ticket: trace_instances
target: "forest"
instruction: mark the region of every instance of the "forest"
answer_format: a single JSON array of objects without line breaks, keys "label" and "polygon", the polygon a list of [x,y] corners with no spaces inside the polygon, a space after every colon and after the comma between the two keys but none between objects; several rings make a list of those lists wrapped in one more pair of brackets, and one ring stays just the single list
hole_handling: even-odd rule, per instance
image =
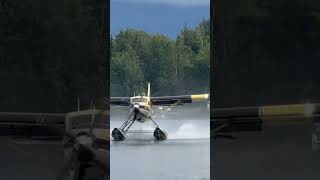
[{"label": "forest", "polygon": [[194,28],[190,28],[185,25],[174,40],[160,34],[149,34],[141,30],[131,29],[126,29],[121,31],[114,36],[111,36],[111,51],[110,74],[110,96],[131,96],[146,93],[147,83],[151,81],[151,92],[152,96],[167,95],[172,95],[196,93],[210,93],[210,87],[209,83],[210,79],[210,24],[209,20],[204,19]]},{"label": "forest", "polygon": [[234,2],[230,0],[215,2],[215,8],[213,20],[214,24],[212,40],[214,39],[212,71],[214,75],[210,80],[214,88],[214,106],[219,108],[226,107],[300,103],[313,102],[318,103],[320,100],[320,79],[319,72],[320,60],[320,46],[319,42],[320,38],[320,3],[317,1],[310,1],[288,0],[281,1],[273,0],[249,0]]},{"label": "forest", "polygon": [[79,97],[81,109],[89,108],[91,100],[98,104],[100,98],[106,97],[109,92],[108,83],[108,75],[107,71],[108,67],[107,56],[109,45],[107,42],[108,36],[106,23],[107,15],[106,1],[102,0],[70,0],[66,1],[62,0],[26,0],[22,1],[18,0],[2,0],[0,3],[0,81],[1,85],[0,92],[0,111],[29,112],[69,112],[77,109],[77,103]]},{"label": "forest", "polygon": [[[108,29],[108,9],[105,1],[101,0],[57,0],[53,1],[29,0],[22,1],[14,0],[2,0],[0,6],[0,112],[56,112],[61,113],[77,110],[78,98],[80,102],[80,109],[89,109],[92,101],[96,106],[104,104],[102,99],[110,96],[129,96],[145,92],[147,82],[151,81],[152,95],[170,95],[209,92],[209,75],[210,71],[209,56],[209,20],[204,20],[195,28],[184,27],[175,40],[159,34],[151,34],[138,30],[131,29],[123,30],[113,37],[110,37]],[[112,58],[109,63],[109,54]]]}]

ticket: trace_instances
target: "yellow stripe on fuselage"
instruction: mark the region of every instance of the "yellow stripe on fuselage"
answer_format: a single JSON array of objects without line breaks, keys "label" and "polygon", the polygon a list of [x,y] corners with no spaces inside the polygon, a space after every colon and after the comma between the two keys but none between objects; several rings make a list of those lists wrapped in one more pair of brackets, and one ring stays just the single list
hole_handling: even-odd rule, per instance
[{"label": "yellow stripe on fuselage", "polygon": [[191,95],[191,99],[194,100],[207,100],[209,98],[209,94],[198,94],[196,95]]}]

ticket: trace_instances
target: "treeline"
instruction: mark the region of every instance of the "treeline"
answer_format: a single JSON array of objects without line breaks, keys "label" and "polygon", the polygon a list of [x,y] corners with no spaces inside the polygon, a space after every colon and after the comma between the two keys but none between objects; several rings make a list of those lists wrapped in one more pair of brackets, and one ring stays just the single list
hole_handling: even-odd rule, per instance
[{"label": "treeline", "polygon": [[147,82],[151,82],[151,93],[153,96],[160,95],[171,95],[195,93],[208,93],[210,90],[209,79],[210,81],[210,65],[209,61],[210,39],[210,27],[209,20],[203,20],[198,26],[193,29],[186,26],[180,32],[175,41],[163,35],[157,34],[149,34],[141,30],[129,29],[121,31],[111,39],[111,64],[110,68],[111,92],[111,96],[131,96],[146,92]]},{"label": "treeline", "polygon": [[320,3],[316,1],[306,3],[297,0],[283,1],[245,0],[245,2],[235,2],[231,4],[224,1],[217,3],[216,14],[214,21],[215,23],[214,35],[215,40],[213,49],[214,55],[213,57],[214,75],[211,81],[214,83],[214,107],[246,106],[314,102],[320,102],[320,78],[319,74],[320,58],[320,47],[319,43],[320,37],[320,24],[319,7]]},{"label": "treeline", "polygon": [[107,95],[107,68],[106,51],[108,46],[106,42],[106,24],[104,21],[106,17],[106,5],[104,0],[90,1],[92,0],[51,0],[47,1],[37,0],[1,0],[0,5],[0,89],[0,111],[53,112],[67,112],[77,109],[77,99],[80,98],[80,102],[81,108],[89,108],[91,99],[95,100]]}]

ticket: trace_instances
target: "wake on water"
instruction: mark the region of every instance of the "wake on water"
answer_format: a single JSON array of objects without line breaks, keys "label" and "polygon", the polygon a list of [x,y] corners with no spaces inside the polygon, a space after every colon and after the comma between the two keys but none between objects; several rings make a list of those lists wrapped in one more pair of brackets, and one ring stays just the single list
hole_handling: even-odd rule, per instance
[{"label": "wake on water", "polygon": [[[168,136],[168,139],[209,139],[210,137],[210,123],[209,119],[207,120],[175,120],[165,121],[167,120],[157,121],[157,122],[160,128],[166,132]],[[128,133],[128,139],[145,138],[150,139],[148,138],[153,138],[152,133],[143,133],[148,131],[152,132],[154,129],[149,121],[144,123],[136,123],[132,126],[130,130],[141,130],[142,133],[133,133]],[[122,121],[111,121],[111,129],[122,126],[121,125]]]}]

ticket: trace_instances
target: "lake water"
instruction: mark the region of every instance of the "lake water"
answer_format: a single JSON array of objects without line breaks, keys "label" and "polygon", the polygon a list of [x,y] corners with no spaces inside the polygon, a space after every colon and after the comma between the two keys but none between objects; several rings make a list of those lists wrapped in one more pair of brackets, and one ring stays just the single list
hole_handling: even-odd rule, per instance
[{"label": "lake water", "polygon": [[[155,116],[155,120],[159,127],[167,132],[168,140],[160,142],[154,140],[152,133],[130,134],[125,141],[120,142],[110,141],[110,176],[112,180],[121,180],[125,179],[136,180],[210,180],[210,130],[209,113],[205,108],[197,109],[190,106],[186,106]],[[116,127],[120,127],[127,115],[127,111],[111,112],[111,121],[110,128],[111,130]],[[153,128],[147,123],[137,123],[132,126],[132,130],[150,130]]]}]

